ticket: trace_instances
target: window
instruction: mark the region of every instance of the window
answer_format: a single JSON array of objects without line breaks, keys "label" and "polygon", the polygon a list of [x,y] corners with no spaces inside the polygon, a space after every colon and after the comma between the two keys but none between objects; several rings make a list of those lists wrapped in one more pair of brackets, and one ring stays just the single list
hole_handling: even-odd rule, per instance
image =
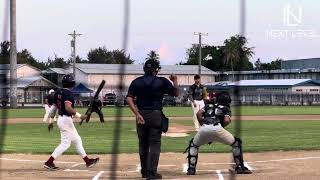
[{"label": "window", "polygon": [[296,89],[296,92],[302,92],[302,89]]},{"label": "window", "polygon": [[320,90],[318,89],[310,89],[311,92],[318,92]]}]

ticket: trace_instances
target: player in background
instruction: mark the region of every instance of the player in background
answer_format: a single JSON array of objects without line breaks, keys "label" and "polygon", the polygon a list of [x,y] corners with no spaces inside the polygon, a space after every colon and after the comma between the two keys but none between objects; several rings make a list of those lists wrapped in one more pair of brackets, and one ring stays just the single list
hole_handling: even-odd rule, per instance
[{"label": "player in background", "polygon": [[50,90],[49,91],[49,92],[44,101],[45,101],[44,108],[45,106],[45,114],[43,120],[43,122],[47,122],[48,118],[49,119],[49,123],[52,123],[52,119],[54,119],[55,122],[56,120],[56,116],[54,116],[54,118],[49,117],[49,114],[53,106],[54,96],[55,91],[52,89]]},{"label": "player in background", "polygon": [[86,115],[82,115],[74,109],[75,100],[70,90],[75,85],[75,81],[71,75],[65,75],[62,80],[63,89],[55,94],[54,97],[55,105],[58,109],[58,113],[59,115],[57,124],[60,130],[61,137],[61,141],[60,145],[56,148],[44,165],[45,168],[51,170],[55,170],[59,168],[55,166],[54,161],[56,159],[66,151],[70,146],[73,142],[78,153],[83,159],[85,162],[87,167],[89,168],[95,165],[99,160],[99,158],[89,159],[83,147],[81,138],[78,133],[73,123],[73,117],[81,119],[86,119],[87,117]]},{"label": "player in background", "polygon": [[197,119],[197,112],[205,106],[204,99],[207,99],[208,94],[205,86],[201,84],[201,78],[199,75],[195,75],[194,77],[194,81],[195,83],[189,87],[189,91],[188,92],[189,96],[189,100],[192,102],[191,105],[193,112],[193,120],[196,132],[197,131],[199,131],[200,125],[199,127],[199,123]]}]

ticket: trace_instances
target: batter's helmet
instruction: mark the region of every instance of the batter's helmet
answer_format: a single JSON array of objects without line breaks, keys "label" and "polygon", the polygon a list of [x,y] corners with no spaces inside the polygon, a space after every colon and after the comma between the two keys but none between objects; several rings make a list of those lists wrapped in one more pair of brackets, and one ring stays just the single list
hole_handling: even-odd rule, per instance
[{"label": "batter's helmet", "polygon": [[222,92],[218,93],[218,94],[216,98],[216,102],[219,104],[224,105],[230,105],[231,101],[231,98],[228,92]]},{"label": "batter's helmet", "polygon": [[54,90],[52,88],[50,91],[49,89],[49,94],[54,93]]},{"label": "batter's helmet", "polygon": [[154,71],[157,73],[161,68],[159,61],[155,60],[147,60],[144,65],[143,69],[145,73],[152,73]]},{"label": "batter's helmet", "polygon": [[72,75],[68,74],[69,75],[64,75],[62,79],[62,86],[65,87],[74,87],[75,85],[75,81]]}]

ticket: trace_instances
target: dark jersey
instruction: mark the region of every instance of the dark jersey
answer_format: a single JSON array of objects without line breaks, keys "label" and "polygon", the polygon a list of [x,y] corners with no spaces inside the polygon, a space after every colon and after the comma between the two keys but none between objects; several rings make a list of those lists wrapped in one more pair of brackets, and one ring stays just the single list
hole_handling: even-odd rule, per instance
[{"label": "dark jersey", "polygon": [[202,85],[201,84],[198,86],[195,84],[194,84],[190,86],[189,89],[189,95],[190,99],[197,100],[203,100],[204,92],[204,88],[206,88]]},{"label": "dark jersey", "polygon": [[213,124],[215,125],[219,123],[223,126],[224,118],[226,116],[231,116],[231,112],[230,107],[224,105],[212,104],[206,104],[205,108],[204,106],[204,110],[203,119],[204,117],[203,123],[206,124]]},{"label": "dark jersey", "polygon": [[49,95],[48,94],[46,98],[48,101],[48,105],[51,105],[49,106],[53,105],[54,101],[54,95],[50,94]]},{"label": "dark jersey", "polygon": [[65,104],[66,103],[70,103],[74,109],[74,107],[75,101],[73,96],[70,90],[66,89],[61,89],[61,90],[56,92],[54,96],[54,100],[56,105],[58,109],[58,114],[62,116],[64,115],[68,116],[72,116],[66,111]]},{"label": "dark jersey", "polygon": [[173,95],[176,91],[176,89],[169,80],[163,77],[152,76],[148,75],[144,75],[144,76],[139,77],[134,80],[129,87],[128,94],[127,96],[135,98],[136,96],[136,101],[138,109],[141,110],[162,110],[163,106],[162,101],[163,103],[163,98],[164,94]]}]

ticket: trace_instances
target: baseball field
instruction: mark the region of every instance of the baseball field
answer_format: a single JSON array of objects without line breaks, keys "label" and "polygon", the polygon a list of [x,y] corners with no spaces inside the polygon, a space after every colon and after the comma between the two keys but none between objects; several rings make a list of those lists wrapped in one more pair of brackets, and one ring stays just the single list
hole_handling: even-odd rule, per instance
[{"label": "baseball field", "polygon": [[[90,169],[86,168],[72,146],[62,157],[57,160],[57,165],[62,168],[57,172],[51,172],[42,168],[43,163],[54,149],[60,143],[60,135],[57,127],[51,132],[47,132],[47,124],[41,122],[44,110],[40,108],[2,110],[0,116],[6,115],[8,119],[6,120],[7,126],[1,125],[1,134],[4,134],[1,161],[0,179],[108,179],[114,175],[121,179],[139,179],[139,167],[137,138],[135,130],[135,122],[128,108],[122,108],[120,137],[114,138],[116,108],[108,107],[103,110],[107,121],[103,124],[99,123],[95,115],[91,123],[81,125],[75,124],[82,138],[87,153],[92,156],[99,156],[101,160],[98,165]],[[320,148],[319,143],[320,135],[319,131],[320,123],[320,107],[314,106],[307,107],[295,106],[291,107],[281,106],[243,106],[241,110],[241,136],[244,143],[244,159],[255,174],[250,175],[237,175],[236,179],[318,179],[320,172],[316,167],[320,166]],[[169,132],[163,135],[162,144],[162,153],[159,170],[163,174],[165,179],[227,179],[235,177],[229,171],[231,159],[230,147],[220,144],[207,145],[201,148],[199,158],[198,175],[191,177],[185,175],[186,154],[182,154],[189,141],[195,134],[191,118],[192,114],[190,107],[167,107],[164,112],[171,118]],[[115,142],[119,143],[119,149],[117,154],[111,154],[114,147]],[[111,171],[112,163],[117,157],[117,171]],[[226,128],[234,134],[235,122]],[[80,112],[86,110],[80,108]]]}]

